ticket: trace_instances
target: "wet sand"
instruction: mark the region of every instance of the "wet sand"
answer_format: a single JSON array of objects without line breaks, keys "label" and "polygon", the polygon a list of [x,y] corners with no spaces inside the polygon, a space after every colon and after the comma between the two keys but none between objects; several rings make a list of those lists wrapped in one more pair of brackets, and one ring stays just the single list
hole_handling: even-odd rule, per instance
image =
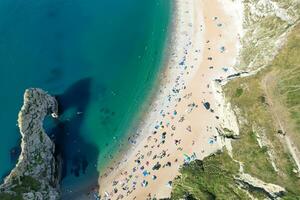
[{"label": "wet sand", "polygon": [[224,113],[224,99],[216,80],[222,80],[234,72],[233,66],[237,63],[241,23],[237,16],[233,16],[233,8],[239,9],[228,0],[222,3],[217,0],[177,0],[172,38],[172,45],[169,50],[169,56],[165,72],[162,74],[160,88],[155,97],[136,134],[141,136],[135,139],[128,139],[132,144],[131,149],[118,160],[119,165],[111,166],[99,177],[99,193],[103,199],[137,199],[164,198],[169,197],[172,189],[172,181],[178,175],[180,166],[195,159],[201,159],[215,152],[223,147],[224,139],[220,137],[216,129],[230,124],[234,124],[234,120]]}]

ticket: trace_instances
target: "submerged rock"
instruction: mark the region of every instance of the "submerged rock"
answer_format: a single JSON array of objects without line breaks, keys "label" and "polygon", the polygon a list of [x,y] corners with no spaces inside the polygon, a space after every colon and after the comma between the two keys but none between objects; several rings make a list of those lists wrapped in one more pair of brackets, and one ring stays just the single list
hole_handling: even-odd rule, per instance
[{"label": "submerged rock", "polygon": [[58,107],[56,100],[46,92],[40,89],[31,88],[26,90],[24,96],[24,103],[18,116],[18,124],[22,138],[21,147],[21,154],[15,168],[11,172],[0,187],[0,199],[3,197],[14,199],[35,200],[42,200],[46,199],[53,200],[60,199],[58,169],[57,164],[55,160],[54,153],[55,148],[53,143],[49,137],[48,137],[43,128],[43,121],[46,116],[51,114],[53,117],[57,117]]}]

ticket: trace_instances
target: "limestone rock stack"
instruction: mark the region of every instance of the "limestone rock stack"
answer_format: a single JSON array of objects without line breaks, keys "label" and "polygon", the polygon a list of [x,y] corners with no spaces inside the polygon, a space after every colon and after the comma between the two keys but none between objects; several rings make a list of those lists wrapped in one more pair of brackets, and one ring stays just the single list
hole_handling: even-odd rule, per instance
[{"label": "limestone rock stack", "polygon": [[22,138],[21,145],[21,153],[17,165],[11,172],[0,187],[0,196],[2,195],[20,197],[25,200],[33,199],[38,200],[48,199],[51,200],[56,200],[60,198],[59,188],[58,167],[54,154],[55,148],[53,143],[46,133],[43,127],[43,121],[46,116],[51,114],[53,118],[58,116],[58,107],[57,102],[54,97],[51,96],[46,92],[40,89],[31,88],[26,90],[24,96],[24,103],[18,116],[18,124]]}]

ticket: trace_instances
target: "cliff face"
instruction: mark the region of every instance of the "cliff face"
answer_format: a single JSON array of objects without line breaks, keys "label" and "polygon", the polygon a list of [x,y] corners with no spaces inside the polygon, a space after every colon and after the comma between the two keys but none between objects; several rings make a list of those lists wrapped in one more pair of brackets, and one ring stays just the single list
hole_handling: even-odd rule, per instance
[{"label": "cliff face", "polygon": [[272,61],[286,41],[288,34],[300,20],[300,2],[297,0],[233,0],[242,3],[244,7],[244,18],[243,22],[244,34],[241,40],[242,46],[243,46],[240,53],[240,62],[236,70],[242,70],[253,71],[266,66]]},{"label": "cliff face", "polygon": [[59,199],[59,182],[57,174],[57,166],[54,155],[54,145],[50,138],[48,137],[43,128],[43,121],[46,116],[50,114],[54,117],[57,117],[58,106],[56,100],[46,92],[40,89],[35,89],[31,88],[26,90],[24,96],[24,103],[18,116],[18,124],[22,138],[21,147],[22,151],[16,166],[5,180],[4,184],[0,185],[0,199],[10,199],[39,200],[43,200],[47,199],[51,200],[55,200]]}]

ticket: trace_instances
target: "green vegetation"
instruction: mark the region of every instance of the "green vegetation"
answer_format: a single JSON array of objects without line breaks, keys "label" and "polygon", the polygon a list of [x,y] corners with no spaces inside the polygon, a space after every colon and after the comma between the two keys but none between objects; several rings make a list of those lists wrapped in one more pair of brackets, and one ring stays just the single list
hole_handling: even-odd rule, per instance
[{"label": "green vegetation", "polygon": [[280,51],[270,65],[255,75],[250,77],[240,78],[230,81],[224,88],[225,94],[237,114],[240,128],[240,139],[232,141],[232,159],[227,153],[217,154],[200,161],[193,162],[188,166],[184,166],[181,170],[182,175],[175,180],[172,195],[172,199],[195,199],[199,200],[214,199],[248,199],[250,195],[258,199],[265,199],[266,195],[263,192],[249,188],[238,189],[237,185],[233,177],[238,173],[238,165],[233,159],[243,163],[244,168],[244,172],[262,180],[262,181],[279,185],[285,188],[286,192],[282,199],[289,200],[300,200],[300,179],[294,171],[296,166],[292,157],[286,146],[285,136],[282,136],[286,133],[297,146],[300,150],[300,34],[300,26],[297,26],[289,36],[287,43]]},{"label": "green vegetation", "polygon": [[40,188],[40,182],[36,179],[32,177],[28,176],[24,176],[20,178],[20,182],[17,186],[12,189],[14,192],[19,193],[24,193],[30,191],[38,191]]},{"label": "green vegetation", "polygon": [[234,175],[238,172],[239,168],[239,164],[233,161],[227,153],[222,153],[220,152],[216,154],[206,158],[202,161],[198,160],[189,164],[181,169],[182,176],[175,179],[174,184],[174,189],[172,192],[171,199],[177,200],[182,198],[191,199],[222,199],[226,200],[245,199],[249,199],[245,192],[238,188],[234,184]]},{"label": "green vegetation", "polygon": [[[300,27],[298,25],[290,35],[287,43],[268,67],[254,76],[234,80],[224,87],[227,96],[232,105],[240,114],[239,118],[241,133],[241,140],[233,142],[233,155],[235,159],[244,163],[244,168],[246,172],[265,181],[280,185],[286,188],[288,192],[286,198],[293,196],[294,199],[300,197],[300,180],[293,171],[296,167],[294,162],[286,147],[285,140],[279,137],[278,131],[281,128],[278,123],[283,124],[285,130],[290,138],[300,147],[300,108],[300,57]],[[263,141],[266,146],[259,148],[257,135],[260,136],[259,140]],[[236,95],[240,87],[244,92],[240,95]],[[278,169],[276,172],[272,165],[272,161]],[[272,160],[268,153],[270,153],[275,159]]]},{"label": "green vegetation", "polygon": [[243,89],[241,88],[237,88],[236,91],[235,95],[236,97],[240,97],[243,93]]},{"label": "green vegetation", "polygon": [[37,151],[34,157],[37,165],[42,164],[44,162],[42,157],[40,153],[38,152]]},{"label": "green vegetation", "polygon": [[[274,96],[280,96],[280,101],[289,112],[290,114],[290,118],[293,122],[293,128],[295,132],[300,132],[300,55],[300,25],[298,28],[291,36],[287,45],[276,58],[272,64],[275,69],[276,67],[275,76],[277,77],[276,81],[277,83],[275,88],[274,86]],[[300,144],[300,135],[296,134],[299,136],[297,139],[297,143]]]},{"label": "green vegetation", "polygon": [[44,141],[43,133],[44,135],[43,131],[40,131],[39,134],[39,138],[41,142],[45,142]]},{"label": "green vegetation", "polygon": [[13,192],[16,194],[0,193],[0,199],[3,200],[22,200],[22,194],[25,193],[29,192],[36,191],[40,190],[40,182],[36,179],[32,177],[28,176],[24,176],[20,178],[20,182],[16,179],[13,180],[13,184],[16,185],[12,188],[12,192]]},{"label": "green vegetation", "polygon": [[22,197],[18,195],[18,196],[10,194],[4,193],[0,193],[0,199],[3,200],[22,200],[23,198]]}]

